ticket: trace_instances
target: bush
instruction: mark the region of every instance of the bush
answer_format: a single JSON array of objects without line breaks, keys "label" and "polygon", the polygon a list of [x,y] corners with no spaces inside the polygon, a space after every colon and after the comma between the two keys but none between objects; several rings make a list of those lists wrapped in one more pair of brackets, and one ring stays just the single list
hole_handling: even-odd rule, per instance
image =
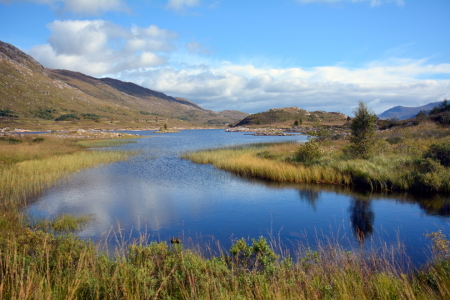
[{"label": "bush", "polygon": [[450,165],[450,143],[441,143],[437,144],[432,144],[428,150],[424,153],[423,157],[426,158],[430,158],[440,162],[443,166],[449,167]]},{"label": "bush", "polygon": [[45,139],[42,137],[37,137],[33,139],[32,142],[39,143],[44,141]]},{"label": "bush", "polygon": [[96,114],[86,113],[85,114],[81,114],[81,115],[84,119],[88,119],[93,120],[97,122],[99,121],[100,117],[100,116]]},{"label": "bush", "polygon": [[320,146],[318,142],[314,141],[309,141],[305,143],[301,145],[300,145],[295,154],[295,159],[298,161],[303,162],[307,162],[316,160],[322,157],[323,156],[323,152],[320,148]]},{"label": "bush", "polygon": [[30,112],[33,116],[44,119],[49,120],[53,120],[54,118],[53,113],[57,112],[56,111],[55,109],[47,109],[39,108],[36,110],[31,110]]},{"label": "bush", "polygon": [[12,111],[8,109],[4,109],[6,110],[0,110],[0,116],[7,117],[18,117],[18,115],[17,115]]},{"label": "bush", "polygon": [[9,138],[4,137],[0,137],[0,141],[4,141],[9,143],[10,144],[18,144],[23,142],[23,141],[13,137],[7,137]]},{"label": "bush", "polygon": [[77,120],[81,119],[77,116],[79,115],[73,114],[66,114],[62,115],[55,119],[55,121],[65,121]]},{"label": "bush", "polygon": [[450,103],[446,98],[444,101],[437,106],[433,108],[430,112],[431,115],[437,114],[443,112],[450,111]]},{"label": "bush", "polygon": [[241,268],[245,270],[256,271],[268,271],[272,270],[277,256],[275,253],[267,243],[267,240],[261,236],[258,240],[252,239],[252,245],[250,246],[247,244],[244,238],[236,241],[232,246],[230,250],[232,260],[238,268]]}]

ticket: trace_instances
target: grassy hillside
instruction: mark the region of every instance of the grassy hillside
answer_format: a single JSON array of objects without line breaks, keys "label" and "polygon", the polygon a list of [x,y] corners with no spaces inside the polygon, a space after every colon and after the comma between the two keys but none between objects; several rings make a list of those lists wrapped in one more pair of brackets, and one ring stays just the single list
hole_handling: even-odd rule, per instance
[{"label": "grassy hillside", "polygon": [[186,127],[207,126],[221,126],[238,121],[248,114],[239,112],[234,114],[209,111],[185,99],[171,97],[163,93],[144,88],[133,83],[125,82],[110,78],[97,79],[74,71],[46,69],[31,57],[9,44],[0,41],[0,127],[22,127],[36,129],[104,128],[158,128],[166,122],[170,126]]},{"label": "grassy hillside", "polygon": [[234,124],[235,127],[240,126],[253,126],[257,125],[268,126],[285,126],[289,127],[294,126],[294,123],[298,125],[317,122],[345,122],[348,117],[340,113],[334,112],[315,111],[311,112],[295,107],[286,107],[284,108],[275,108],[268,111],[254,114],[248,116],[242,120]]}]

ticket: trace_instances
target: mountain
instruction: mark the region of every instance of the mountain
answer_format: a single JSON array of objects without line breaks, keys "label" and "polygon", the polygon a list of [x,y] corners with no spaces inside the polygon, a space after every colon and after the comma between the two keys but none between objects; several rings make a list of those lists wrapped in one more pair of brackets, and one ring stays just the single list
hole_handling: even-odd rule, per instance
[{"label": "mountain", "polygon": [[82,124],[97,127],[126,127],[130,128],[159,127],[166,122],[171,126],[197,127],[207,125],[223,126],[229,123],[233,123],[247,116],[247,113],[232,111],[215,112],[207,110],[188,100],[169,96],[163,93],[146,88],[130,82],[126,82],[111,78],[96,78],[78,72],[45,68],[38,62],[12,45],[0,41],[0,126],[7,124],[20,124],[35,128],[41,126],[68,125],[63,122],[54,120],[68,120],[76,123],[79,128]]},{"label": "mountain", "polygon": [[414,107],[396,106],[387,110],[380,114],[378,116],[379,119],[383,119],[396,118],[400,120],[402,120],[412,118],[416,116],[419,112],[423,110],[428,112],[432,110],[432,109],[440,104],[440,102],[434,102],[418,107]]},{"label": "mountain", "polygon": [[348,117],[342,113],[334,112],[315,111],[311,112],[295,107],[287,107],[283,108],[274,108],[267,111],[249,115],[247,117],[233,125],[235,127],[240,126],[265,125],[292,126],[295,121],[304,122],[302,121],[313,122],[326,122],[345,121]]}]

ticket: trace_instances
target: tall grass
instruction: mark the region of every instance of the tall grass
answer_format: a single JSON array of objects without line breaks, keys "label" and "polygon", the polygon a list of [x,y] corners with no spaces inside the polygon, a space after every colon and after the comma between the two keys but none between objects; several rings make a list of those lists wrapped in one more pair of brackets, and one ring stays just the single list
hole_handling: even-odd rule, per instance
[{"label": "tall grass", "polygon": [[261,149],[235,149],[202,151],[194,153],[187,153],[183,155],[183,158],[189,159],[196,163],[211,164],[221,169],[229,171],[241,176],[245,177],[284,182],[307,183],[351,184],[351,178],[331,168],[319,166],[306,167],[299,164],[293,164],[288,162],[272,160],[257,155],[271,149],[269,148]]},{"label": "tall grass", "polygon": [[182,157],[197,163],[212,164],[218,168],[232,172],[240,176],[282,182],[305,183],[327,183],[361,187],[373,190],[390,190],[407,191],[418,190],[428,192],[450,192],[450,168],[442,166],[436,161],[423,157],[432,144],[450,142],[450,131],[433,123],[421,123],[420,125],[401,128],[378,134],[374,155],[368,159],[355,159],[348,156],[345,151],[348,141],[321,141],[321,155],[309,161],[298,161],[296,153],[299,148],[299,144],[261,145],[257,147],[249,147],[229,149],[213,149],[184,154]]},{"label": "tall grass", "polygon": [[25,234],[1,243],[0,262],[0,294],[3,299],[449,299],[450,265],[442,256],[436,256],[434,262],[419,271],[408,273],[401,272],[390,258],[394,251],[388,249],[382,254],[370,254],[359,251],[346,251],[336,245],[325,245],[316,251],[306,248],[298,250],[296,262],[287,256],[281,256],[268,260],[268,254],[273,253],[263,240],[253,241],[253,246],[242,246],[242,239],[237,242],[241,251],[224,251],[219,255],[207,258],[192,250],[184,249],[182,245],[169,245],[165,242],[131,245],[125,253],[111,257],[104,254],[97,255],[94,245],[81,241],[70,235],[56,236],[40,231],[28,230]]},{"label": "tall grass", "polygon": [[43,138],[36,138],[28,136],[23,138],[17,139],[18,143],[11,144],[8,140],[0,141],[0,203],[4,204],[9,203],[21,204],[24,200],[37,194],[70,174],[78,171],[82,169],[93,167],[100,164],[104,164],[127,159],[131,153],[122,151],[89,151],[83,150],[87,147],[92,147],[104,145],[112,146],[130,142],[125,140],[111,141],[85,141],[80,142],[69,139]]},{"label": "tall grass", "polygon": [[19,162],[14,164],[2,166],[0,169],[0,199],[2,203],[10,201],[14,202],[23,201],[28,197],[34,196],[68,175],[81,169],[87,168],[116,161],[127,159],[129,154],[122,152],[81,151],[76,153],[61,155],[52,158],[34,159]]}]

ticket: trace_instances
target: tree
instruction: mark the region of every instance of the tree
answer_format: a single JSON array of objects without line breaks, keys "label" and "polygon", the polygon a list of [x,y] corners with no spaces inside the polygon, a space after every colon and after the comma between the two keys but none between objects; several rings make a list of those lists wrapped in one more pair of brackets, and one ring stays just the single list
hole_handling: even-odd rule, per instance
[{"label": "tree", "polygon": [[430,113],[431,114],[433,115],[436,114],[447,111],[450,111],[450,103],[446,98],[444,101],[437,106],[432,109]]},{"label": "tree", "polygon": [[358,158],[362,158],[366,159],[370,157],[375,140],[375,135],[376,127],[375,122],[377,118],[376,114],[369,110],[365,104],[360,100],[358,108],[354,110],[355,117],[352,119],[351,128],[351,136],[350,140],[352,144],[350,149],[353,156]]}]

